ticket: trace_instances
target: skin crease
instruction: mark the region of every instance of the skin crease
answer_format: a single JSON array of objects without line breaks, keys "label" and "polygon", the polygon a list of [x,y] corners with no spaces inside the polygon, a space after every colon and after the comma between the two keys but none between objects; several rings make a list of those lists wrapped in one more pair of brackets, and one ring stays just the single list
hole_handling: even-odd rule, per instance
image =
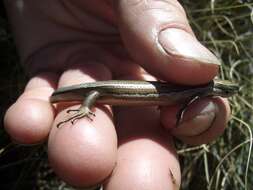
[{"label": "skin crease", "polygon": [[67,123],[60,128],[56,128],[57,123],[67,118],[66,110],[74,104],[50,105],[49,98],[54,88],[98,80],[121,79],[127,79],[150,80],[158,78],[169,82],[193,85],[207,82],[213,79],[218,72],[218,61],[213,54],[198,42],[189,25],[183,9],[176,0],[158,1],[126,0],[108,1],[95,0],[91,1],[73,0],[52,1],[14,0],[10,1],[6,0],[5,3],[22,63],[31,77],[23,93],[15,103],[7,110],[4,121],[6,130],[14,141],[24,144],[35,144],[48,141],[48,154],[51,165],[57,174],[66,182],[77,187],[89,187],[103,183],[106,190],[179,189],[181,180],[179,164],[171,135],[175,136],[187,143],[195,145],[210,142],[220,135],[225,128],[230,112],[227,100],[219,98],[210,98],[199,100],[189,107],[185,114],[185,119],[180,128],[175,128],[175,114],[180,106],[161,108],[161,118],[157,108],[120,108],[112,109],[108,106],[99,106],[94,109],[96,116],[92,122],[85,118],[77,121],[74,125]]}]

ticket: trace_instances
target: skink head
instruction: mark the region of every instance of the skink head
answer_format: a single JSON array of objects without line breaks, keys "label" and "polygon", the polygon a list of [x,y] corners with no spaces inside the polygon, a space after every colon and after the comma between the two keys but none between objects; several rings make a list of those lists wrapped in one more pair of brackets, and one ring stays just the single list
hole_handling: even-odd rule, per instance
[{"label": "skink head", "polygon": [[239,91],[239,85],[235,83],[225,80],[221,80],[215,79],[213,82],[213,90],[212,95],[217,96],[225,97],[229,97],[238,93]]}]

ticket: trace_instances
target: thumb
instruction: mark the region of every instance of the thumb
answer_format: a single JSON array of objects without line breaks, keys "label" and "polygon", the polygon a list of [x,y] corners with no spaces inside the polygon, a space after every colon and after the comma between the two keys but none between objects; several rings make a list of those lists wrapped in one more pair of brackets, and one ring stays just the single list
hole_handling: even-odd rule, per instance
[{"label": "thumb", "polygon": [[177,83],[189,84],[193,85],[194,84],[206,83],[214,78],[218,71],[220,63],[218,59],[196,39],[190,27],[184,10],[180,4],[175,0],[152,1],[140,0],[116,0],[116,10],[118,18],[118,23],[121,34],[126,47],[133,58],[150,73],[161,79]]}]

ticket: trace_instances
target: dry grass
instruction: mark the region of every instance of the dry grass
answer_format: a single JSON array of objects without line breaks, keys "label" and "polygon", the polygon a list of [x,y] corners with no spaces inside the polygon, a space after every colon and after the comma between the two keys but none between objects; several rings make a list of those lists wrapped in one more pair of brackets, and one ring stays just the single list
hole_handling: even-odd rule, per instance
[{"label": "dry grass", "polygon": [[192,148],[188,148],[182,145],[180,147],[179,153],[182,159],[183,173],[183,180],[182,189],[205,189],[209,190],[232,189],[253,189],[253,181],[251,177],[253,173],[253,169],[251,160],[253,113],[253,32],[253,3],[243,3],[233,0],[214,0],[210,1],[198,1],[198,3],[192,3],[192,1],[184,1],[184,5],[187,11],[189,19],[198,39],[216,54],[223,63],[220,72],[220,78],[232,80],[239,83],[241,87],[239,95],[230,99],[230,104],[232,108],[232,117],[226,130],[223,136],[213,143]]}]

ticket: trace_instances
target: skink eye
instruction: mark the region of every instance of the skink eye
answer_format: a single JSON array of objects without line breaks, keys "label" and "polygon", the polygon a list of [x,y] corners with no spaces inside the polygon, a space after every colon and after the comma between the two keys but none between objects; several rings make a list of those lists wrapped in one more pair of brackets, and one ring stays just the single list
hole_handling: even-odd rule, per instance
[{"label": "skink eye", "polygon": [[232,94],[234,94],[229,91],[224,92],[228,95]]}]

